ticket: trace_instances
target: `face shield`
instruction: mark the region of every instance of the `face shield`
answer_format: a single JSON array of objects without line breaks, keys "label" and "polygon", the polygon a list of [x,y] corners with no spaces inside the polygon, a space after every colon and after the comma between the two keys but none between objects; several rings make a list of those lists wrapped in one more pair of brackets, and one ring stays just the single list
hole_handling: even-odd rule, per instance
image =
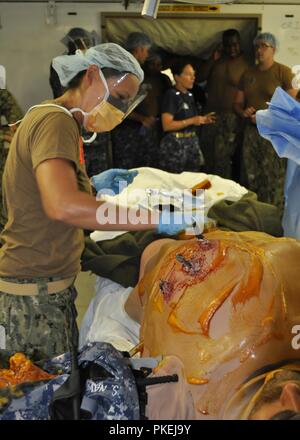
[{"label": "face shield", "polygon": [[[107,102],[119,110],[123,113],[123,120],[144,100],[147,95],[147,85],[141,85],[137,93],[134,97],[123,99],[117,96],[118,92],[118,86],[122,84],[122,83],[126,78],[129,74],[125,73],[123,76],[107,88],[109,92],[107,99]],[[104,80],[107,84],[105,77]],[[100,75],[101,77],[101,72]]]},{"label": "face shield", "polygon": [[126,85],[125,81],[130,73],[126,73],[117,78],[111,77],[107,79],[101,69],[99,69],[99,74],[105,89],[104,94],[98,97],[100,102],[89,112],[85,112],[79,108],[74,108],[69,111],[73,112],[78,111],[82,113],[84,117],[83,125],[86,130],[96,133],[110,131],[122,122],[136,107],[146,97],[147,92],[143,86],[138,92],[130,90],[130,86]]},{"label": "face shield", "polygon": [[95,31],[89,32],[84,29],[78,28],[74,28],[59,41],[63,44],[70,50],[70,43],[74,52],[76,50],[81,50],[85,52],[89,48],[98,44],[100,39],[98,35]]},{"label": "face shield", "polygon": [[[79,38],[77,39],[72,41],[76,49],[81,49],[85,51],[92,45],[91,41],[87,38]],[[70,39],[71,41],[71,38]]]}]

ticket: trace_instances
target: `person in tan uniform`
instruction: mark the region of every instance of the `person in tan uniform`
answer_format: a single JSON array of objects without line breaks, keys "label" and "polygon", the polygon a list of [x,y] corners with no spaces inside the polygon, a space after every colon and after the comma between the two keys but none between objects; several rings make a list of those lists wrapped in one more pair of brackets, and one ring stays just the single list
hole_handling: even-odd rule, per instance
[{"label": "person in tan uniform", "polygon": [[[64,94],[55,100],[32,107],[21,122],[12,141],[3,176],[3,193],[8,220],[1,234],[2,247],[0,251],[0,348],[13,352],[20,351],[34,359],[40,359],[55,356],[71,350],[77,346],[77,335],[74,280],[80,269],[80,257],[84,247],[83,229],[130,230],[158,229],[159,233],[168,231],[175,234],[186,227],[187,222],[167,222],[160,216],[151,216],[149,211],[138,210],[141,218],[131,221],[130,212],[125,209],[120,218],[121,208],[112,217],[108,217],[110,205],[96,199],[91,193],[91,186],[82,163],[80,151],[81,127],[96,133],[111,130],[125,117],[128,109],[134,108],[143,74],[139,64],[131,54],[116,44],[108,43],[90,48],[84,53],[56,57],[52,63],[65,90]],[[138,172],[111,169],[93,177],[92,181],[96,190],[118,190],[120,180],[130,183]]]},{"label": "person in tan uniform", "polygon": [[274,35],[267,33],[261,33],[255,38],[254,43],[257,64],[249,68],[243,75],[240,81],[234,103],[234,109],[239,116],[245,119],[246,123],[242,151],[242,168],[243,176],[242,183],[251,190],[257,193],[259,200],[265,202],[276,205],[282,213],[284,204],[283,190],[286,166],[286,160],[279,158],[273,148],[271,143],[260,136],[256,127],[255,114],[257,110],[266,109],[268,100],[269,102],[277,86],[280,86],[292,96],[295,97],[297,92],[292,86],[292,81],[293,75],[289,67],[276,62],[274,58],[277,44]]},{"label": "person in tan uniform", "polygon": [[298,275],[298,261],[300,257],[300,245],[298,241],[290,238],[276,238],[261,232],[238,232],[216,230],[205,234],[203,238],[177,241],[167,239],[153,242],[145,249],[141,261],[139,283],[125,302],[125,309],[132,319],[141,322],[140,336],[142,356],[164,356],[154,373],[158,376],[176,373],[180,378],[179,384],[160,384],[156,389],[148,388],[147,416],[151,419],[172,419],[176,413],[177,418],[218,419],[279,419],[300,416],[300,303],[298,297],[300,282]]},{"label": "person in tan uniform", "polygon": [[233,167],[233,160],[238,148],[241,135],[241,129],[240,118],[234,113],[232,108],[233,102],[241,76],[249,66],[249,64],[241,50],[240,33],[234,29],[228,29],[223,34],[223,53],[219,59],[213,64],[207,79],[207,95],[206,112],[216,112],[216,124],[203,127],[201,133],[201,143],[207,164],[207,172],[219,175],[225,178],[232,178],[234,173],[237,177],[240,172],[234,172]]}]

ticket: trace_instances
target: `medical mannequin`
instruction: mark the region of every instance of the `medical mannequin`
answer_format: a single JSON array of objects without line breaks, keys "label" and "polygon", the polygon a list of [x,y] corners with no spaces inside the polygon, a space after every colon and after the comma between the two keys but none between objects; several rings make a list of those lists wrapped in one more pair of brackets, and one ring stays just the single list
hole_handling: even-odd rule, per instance
[{"label": "medical mannequin", "polygon": [[[300,242],[284,238],[278,239],[263,233],[251,232],[240,233],[216,231],[206,234],[204,240],[168,241],[162,245],[158,242],[145,251],[142,267],[141,281],[126,304],[126,310],[135,319],[141,318],[140,338],[143,345],[142,356],[176,356],[183,365],[183,370],[188,389],[192,393],[196,418],[209,419],[271,418],[277,413],[286,410],[300,412],[299,386],[300,382],[300,355],[292,341],[295,336],[295,327],[300,321],[300,315],[298,263],[300,256]],[[158,390],[155,396],[151,390],[147,414],[152,418],[165,417],[167,409],[160,400]],[[279,387],[277,395],[271,406],[265,406],[268,401],[258,404],[275,378],[273,387]],[[161,369],[157,368],[156,375],[173,372],[163,363]],[[266,372],[260,370],[266,367]]]}]

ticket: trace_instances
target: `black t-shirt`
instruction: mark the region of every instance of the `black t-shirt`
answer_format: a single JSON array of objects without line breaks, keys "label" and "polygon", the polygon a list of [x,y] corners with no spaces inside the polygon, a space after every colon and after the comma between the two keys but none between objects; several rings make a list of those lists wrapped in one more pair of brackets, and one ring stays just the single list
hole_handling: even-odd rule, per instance
[{"label": "black t-shirt", "polygon": [[[175,121],[179,121],[185,119],[190,118],[198,114],[196,107],[195,101],[192,93],[190,92],[185,93],[185,94],[174,88],[172,88],[166,92],[163,99],[162,108],[162,113],[169,113],[173,115]],[[196,128],[192,125],[188,127],[183,131],[190,131]]]}]

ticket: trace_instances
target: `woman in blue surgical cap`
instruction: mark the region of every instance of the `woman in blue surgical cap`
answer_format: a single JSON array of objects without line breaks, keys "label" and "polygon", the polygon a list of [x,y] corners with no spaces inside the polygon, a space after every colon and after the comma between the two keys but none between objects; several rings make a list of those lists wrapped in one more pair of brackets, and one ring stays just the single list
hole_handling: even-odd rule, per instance
[{"label": "woman in blue surgical cap", "polygon": [[[143,79],[143,73],[138,63],[130,53],[116,44],[108,43],[90,48],[84,53],[61,56],[54,59],[52,64],[65,91],[59,98],[33,107],[28,111],[17,130],[12,142],[3,177],[3,194],[8,220],[1,235],[2,247],[0,251],[0,324],[1,332],[0,349],[23,352],[36,359],[54,356],[70,350],[77,345],[77,335],[74,280],[80,269],[80,257],[84,247],[83,229],[92,230],[138,230],[155,229],[160,233],[175,234],[187,226],[188,222],[175,223],[173,215],[167,223],[159,214],[151,216],[149,211],[138,211],[133,222],[127,209],[112,209],[112,205],[96,200],[91,193],[91,187],[80,158],[81,127],[96,133],[110,130],[120,123],[139,101],[139,86]],[[117,193],[120,180],[130,184],[138,172],[112,169],[93,177],[92,181],[96,190]]]}]

